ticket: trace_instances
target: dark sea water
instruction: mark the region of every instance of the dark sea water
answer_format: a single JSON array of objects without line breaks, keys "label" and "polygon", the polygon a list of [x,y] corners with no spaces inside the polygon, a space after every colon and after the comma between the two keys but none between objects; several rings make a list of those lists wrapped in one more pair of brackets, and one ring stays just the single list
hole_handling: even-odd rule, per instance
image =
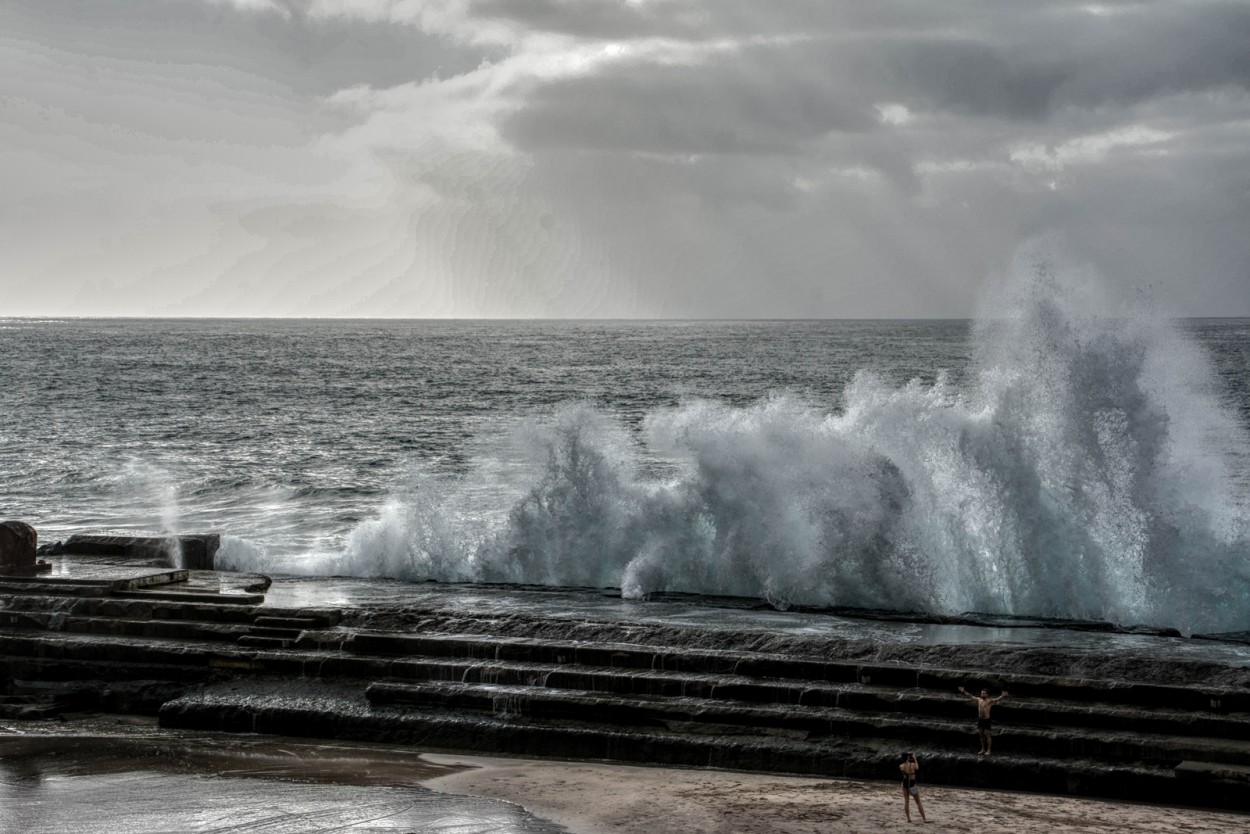
[{"label": "dark sea water", "polygon": [[1083,616],[1211,629],[1250,628],[1250,319],[1183,321],[1089,310],[1080,298],[1037,288],[1018,294],[986,321],[607,322],[239,320],[0,320],[0,516],[30,521],[46,543],[79,531],[224,532],[222,562],[242,569],[620,587],[628,597],[666,589],[765,597],[771,601]]}]

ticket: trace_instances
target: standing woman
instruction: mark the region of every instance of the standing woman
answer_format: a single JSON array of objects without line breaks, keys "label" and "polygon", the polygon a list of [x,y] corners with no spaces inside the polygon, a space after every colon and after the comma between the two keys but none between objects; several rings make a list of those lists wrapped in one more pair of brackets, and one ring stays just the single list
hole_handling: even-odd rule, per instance
[{"label": "standing woman", "polygon": [[910,802],[914,799],[923,821],[927,822],[916,779],[918,765],[915,756],[909,752],[904,754],[902,762],[899,767],[902,774],[902,786],[907,820],[911,823]]}]

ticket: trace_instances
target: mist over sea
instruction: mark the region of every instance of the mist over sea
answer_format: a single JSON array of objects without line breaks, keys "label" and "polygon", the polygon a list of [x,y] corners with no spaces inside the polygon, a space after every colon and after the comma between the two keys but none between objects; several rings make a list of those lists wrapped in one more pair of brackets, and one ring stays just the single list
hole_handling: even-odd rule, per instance
[{"label": "mist over sea", "polygon": [[990,299],[979,321],[760,321],[718,322],[263,320],[0,320],[0,516],[30,521],[47,543],[79,531],[224,532],[221,564],[249,570],[620,587],[628,598],[663,590],[765,597],[773,602],[1092,617],[1201,630],[1250,630],[1250,319],[1180,321],[1103,299],[1082,275],[1025,270]]}]

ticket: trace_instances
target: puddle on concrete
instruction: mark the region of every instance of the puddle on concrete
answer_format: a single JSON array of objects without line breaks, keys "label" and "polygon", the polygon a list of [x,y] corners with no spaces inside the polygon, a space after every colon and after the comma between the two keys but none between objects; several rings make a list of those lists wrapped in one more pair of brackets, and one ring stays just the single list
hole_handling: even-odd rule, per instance
[{"label": "puddle on concrete", "polygon": [[453,834],[557,834],[566,830],[504,802],[443,794],[421,787],[419,782],[457,769],[419,760],[417,752],[391,746],[309,742],[265,737],[236,737],[161,731],[154,728],[114,726],[114,734],[103,734],[101,725],[56,729],[43,725],[8,724],[0,729],[0,832],[31,834],[227,834],[310,834],[314,832],[429,832]]}]

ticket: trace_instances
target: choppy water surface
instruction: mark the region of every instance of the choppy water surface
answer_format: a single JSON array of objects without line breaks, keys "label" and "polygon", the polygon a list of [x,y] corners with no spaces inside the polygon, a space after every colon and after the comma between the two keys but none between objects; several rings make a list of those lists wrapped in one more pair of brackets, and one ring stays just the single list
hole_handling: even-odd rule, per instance
[{"label": "choppy water surface", "polygon": [[0,320],[0,515],[28,519],[47,541],[78,531],[225,531],[224,562],[250,570],[621,587],[632,598],[661,590],[753,596],[786,602],[1090,617],[1209,630],[1250,629],[1250,443],[1250,320],[1171,321],[1098,300],[1081,277],[1025,271],[973,322],[583,322]]}]

